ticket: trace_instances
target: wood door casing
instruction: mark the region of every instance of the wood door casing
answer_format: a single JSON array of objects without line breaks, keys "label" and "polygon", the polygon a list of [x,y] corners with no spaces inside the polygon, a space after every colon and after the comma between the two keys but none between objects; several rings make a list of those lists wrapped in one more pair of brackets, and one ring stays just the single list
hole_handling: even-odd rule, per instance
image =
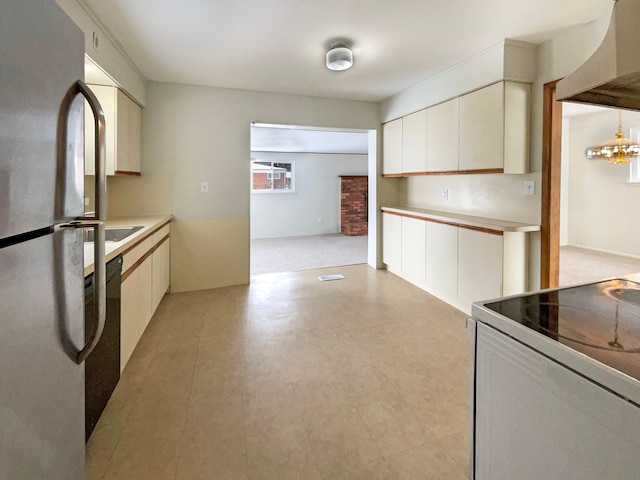
[{"label": "wood door casing", "polygon": [[559,256],[560,234],[560,209],[561,175],[562,113],[562,102],[556,101],[556,85],[559,80],[544,84],[543,103],[543,135],[542,158],[541,221],[541,257],[540,288],[556,288],[559,284]]}]

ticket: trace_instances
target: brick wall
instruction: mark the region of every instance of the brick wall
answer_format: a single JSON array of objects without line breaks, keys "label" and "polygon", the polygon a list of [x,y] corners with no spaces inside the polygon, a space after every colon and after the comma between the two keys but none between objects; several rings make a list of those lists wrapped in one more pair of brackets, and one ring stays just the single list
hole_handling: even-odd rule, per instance
[{"label": "brick wall", "polygon": [[340,176],[341,180],[341,232],[346,235],[355,236],[364,235],[368,234],[368,176]]}]

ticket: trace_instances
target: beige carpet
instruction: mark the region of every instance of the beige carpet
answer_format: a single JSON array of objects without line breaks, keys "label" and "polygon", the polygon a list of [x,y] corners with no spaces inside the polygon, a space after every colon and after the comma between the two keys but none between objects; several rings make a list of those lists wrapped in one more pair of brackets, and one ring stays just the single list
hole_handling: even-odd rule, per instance
[{"label": "beige carpet", "polygon": [[622,276],[626,274],[640,272],[640,259],[625,256],[599,252],[572,246],[565,246],[560,248],[560,285],[568,285],[596,281],[606,278],[613,277]]},{"label": "beige carpet", "polygon": [[339,234],[333,234],[251,240],[251,276],[269,273],[290,272],[312,269],[367,263],[368,236],[348,236]]}]

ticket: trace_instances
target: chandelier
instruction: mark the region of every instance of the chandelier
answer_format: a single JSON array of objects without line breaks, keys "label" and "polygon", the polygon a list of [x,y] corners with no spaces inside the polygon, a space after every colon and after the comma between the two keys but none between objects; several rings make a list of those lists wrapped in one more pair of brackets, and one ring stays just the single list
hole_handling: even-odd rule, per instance
[{"label": "chandelier", "polygon": [[621,123],[621,111],[618,112],[619,119],[619,123],[615,138],[595,147],[591,147],[586,150],[586,155],[588,159],[596,159],[601,158],[606,162],[610,164],[627,164],[640,156],[640,145],[631,142],[630,138],[626,138]]}]

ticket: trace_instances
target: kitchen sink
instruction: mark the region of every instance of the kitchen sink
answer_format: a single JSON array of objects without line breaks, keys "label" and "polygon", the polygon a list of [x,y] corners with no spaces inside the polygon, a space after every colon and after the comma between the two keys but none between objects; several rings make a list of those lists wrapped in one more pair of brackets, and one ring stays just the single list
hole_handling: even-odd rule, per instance
[{"label": "kitchen sink", "polygon": [[[105,230],[105,242],[117,242],[121,241],[125,239],[134,233],[144,228],[144,226],[127,226],[123,227],[107,227]],[[94,242],[94,229],[86,229],[84,241],[87,242]]]}]

